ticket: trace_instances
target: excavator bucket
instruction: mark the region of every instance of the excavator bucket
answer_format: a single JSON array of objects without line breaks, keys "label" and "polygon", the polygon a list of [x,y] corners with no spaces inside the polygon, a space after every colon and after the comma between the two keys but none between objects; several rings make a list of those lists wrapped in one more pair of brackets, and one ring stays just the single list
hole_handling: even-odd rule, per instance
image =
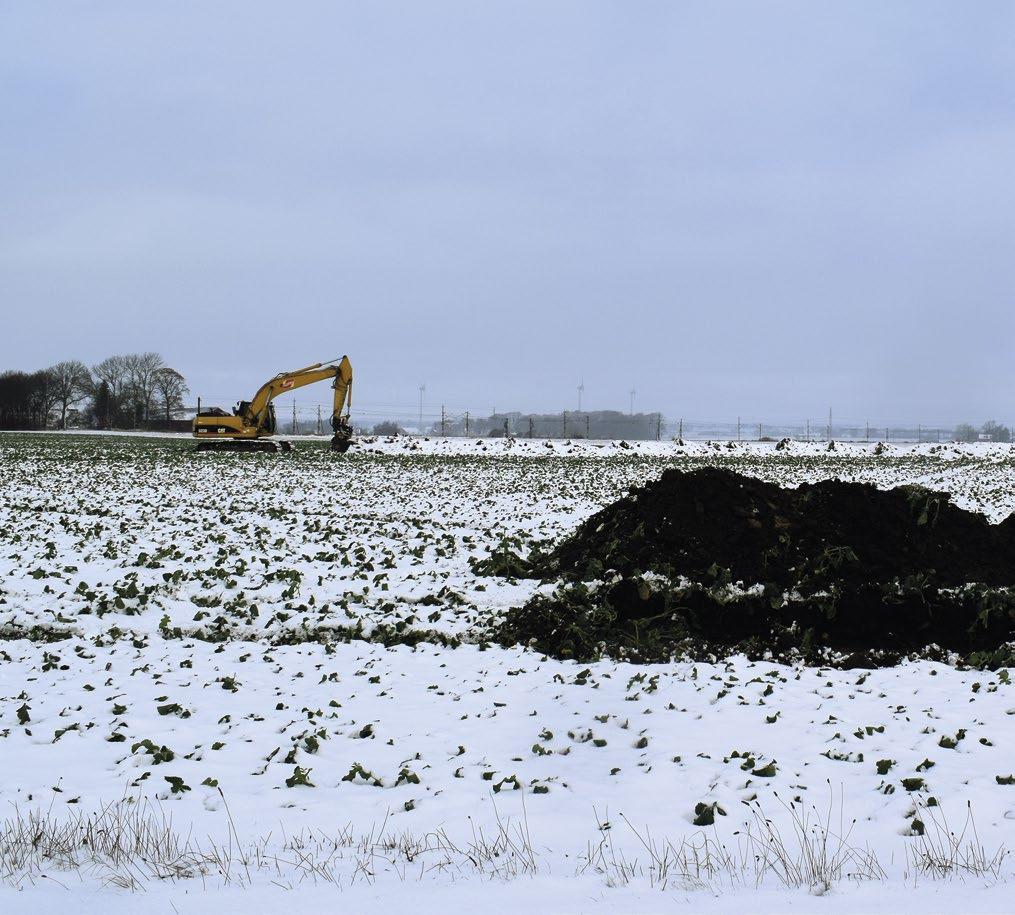
[{"label": "excavator bucket", "polygon": [[332,423],[334,433],[331,443],[331,450],[340,453],[345,453],[351,445],[353,432],[351,427],[347,418],[342,416],[333,416]]}]

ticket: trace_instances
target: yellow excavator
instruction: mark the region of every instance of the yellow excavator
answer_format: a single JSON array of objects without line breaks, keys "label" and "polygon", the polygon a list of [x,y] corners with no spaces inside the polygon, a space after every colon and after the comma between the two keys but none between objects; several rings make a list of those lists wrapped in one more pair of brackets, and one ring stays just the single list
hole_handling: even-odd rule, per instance
[{"label": "yellow excavator", "polygon": [[331,449],[340,453],[346,452],[353,441],[350,420],[352,388],[352,367],[347,355],[327,362],[317,363],[295,371],[281,373],[262,385],[251,401],[240,401],[231,415],[218,407],[198,412],[193,422],[193,436],[199,440],[196,450],[237,451],[289,451],[292,447],[290,442],[269,440],[276,430],[276,419],[273,400],[277,396],[319,381],[331,379],[334,396],[331,424],[333,432]]}]

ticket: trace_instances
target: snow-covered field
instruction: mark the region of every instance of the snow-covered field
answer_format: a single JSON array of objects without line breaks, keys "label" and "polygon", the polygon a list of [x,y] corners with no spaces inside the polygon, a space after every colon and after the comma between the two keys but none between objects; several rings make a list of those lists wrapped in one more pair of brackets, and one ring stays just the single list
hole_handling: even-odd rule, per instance
[{"label": "snow-covered field", "polygon": [[[667,467],[718,464],[788,485],[833,476],[888,486],[915,482],[952,492],[957,503],[1002,519],[1015,507],[1015,453],[1007,446],[826,446],[639,443],[365,440],[343,458],[310,441],[289,456],[193,454],[189,441],[170,436],[0,435],[0,790],[8,825],[0,831],[0,908],[7,910],[203,911],[209,909],[379,910],[411,905],[419,911],[672,911],[1012,910],[1012,862],[1004,853],[1015,831],[1015,693],[1007,674],[919,662],[873,671],[796,668],[735,658],[721,664],[577,665],[486,642],[489,624],[531,594],[537,583],[477,577],[469,565],[508,538],[520,547],[568,532],[581,519]],[[135,849],[104,849],[114,835]]]}]

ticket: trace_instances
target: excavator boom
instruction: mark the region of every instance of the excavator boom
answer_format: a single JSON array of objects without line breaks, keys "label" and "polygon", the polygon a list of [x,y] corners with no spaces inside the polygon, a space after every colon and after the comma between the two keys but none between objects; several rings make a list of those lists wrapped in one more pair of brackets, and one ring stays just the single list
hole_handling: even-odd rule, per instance
[{"label": "excavator boom", "polygon": [[[331,379],[334,392],[331,422],[333,432],[332,449],[344,453],[350,446],[352,439],[350,420],[353,375],[351,364],[346,355],[338,359],[313,364],[294,371],[281,373],[263,384],[250,401],[240,401],[231,415],[218,408],[199,412],[193,423],[193,435],[200,440],[198,450],[278,450],[277,443],[261,440],[270,438],[277,430],[273,401],[277,396],[320,381]],[[286,450],[292,447],[289,442],[282,443]]]}]

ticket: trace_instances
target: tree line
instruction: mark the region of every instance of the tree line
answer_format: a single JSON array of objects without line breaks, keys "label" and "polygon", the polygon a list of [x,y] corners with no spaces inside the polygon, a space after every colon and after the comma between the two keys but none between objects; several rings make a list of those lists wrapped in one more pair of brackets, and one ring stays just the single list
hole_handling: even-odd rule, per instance
[{"label": "tree line", "polygon": [[989,420],[979,429],[968,423],[962,423],[957,426],[954,432],[954,439],[961,442],[987,441],[994,442],[1010,442],[1012,437],[1010,428],[994,420]]},{"label": "tree line", "polygon": [[170,421],[183,409],[183,396],[190,392],[183,375],[165,363],[161,355],[153,352],[111,356],[89,367],[79,360],[62,361],[50,367],[32,372],[10,370],[0,373],[0,429],[35,429],[81,427],[105,429],[116,428],[137,428]]}]

